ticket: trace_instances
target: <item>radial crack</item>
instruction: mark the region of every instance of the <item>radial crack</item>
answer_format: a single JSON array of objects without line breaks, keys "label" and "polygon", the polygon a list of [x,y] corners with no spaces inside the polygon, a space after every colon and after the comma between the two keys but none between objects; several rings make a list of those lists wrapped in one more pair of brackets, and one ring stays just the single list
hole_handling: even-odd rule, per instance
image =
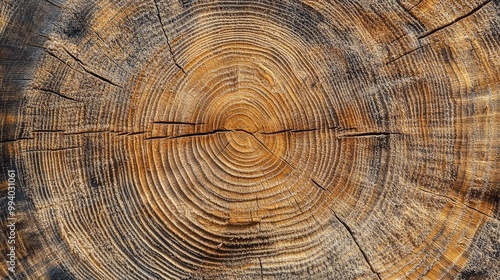
[{"label": "radial crack", "polygon": [[419,5],[424,1],[422,0],[420,0],[420,1],[412,6],[408,11],[409,12],[413,9]]},{"label": "radial crack", "polygon": [[63,8],[59,5],[51,1],[47,0],[45,0],[45,1],[54,6],[60,9],[61,9]]},{"label": "radial crack", "polygon": [[251,133],[244,131],[246,133],[250,135],[272,155],[286,163],[289,167],[295,171],[297,170],[287,161],[287,160],[282,157],[275,154],[275,153],[268,149],[266,145],[252,133]]},{"label": "radial crack", "polygon": [[85,70],[84,71],[97,78],[114,86],[122,88],[120,87],[123,87],[119,85],[104,77],[96,73],[91,70],[87,69],[87,68],[83,66],[81,67]]},{"label": "radial crack", "polygon": [[231,141],[228,141],[225,145],[216,155],[217,156],[223,152],[229,145],[233,140],[229,140]]},{"label": "radial crack", "polygon": [[362,250],[353,232],[349,226],[343,221],[339,218],[337,214],[332,209],[332,212],[338,221],[340,222],[350,235],[356,245],[364,258],[366,262],[370,268],[373,274],[374,273],[377,277],[378,279],[382,279],[381,278],[378,272],[375,271],[368,258],[364,251]]},{"label": "radial crack", "polygon": [[95,77],[96,78],[101,80],[105,82],[114,86],[122,88],[122,86],[118,84],[115,83],[109,79],[98,74],[92,70],[88,68],[86,64],[81,60],[74,55],[65,48],[63,46],[63,50],[71,57],[76,61],[77,61],[82,69],[87,73]]},{"label": "radial crack", "polygon": [[342,129],[339,127],[327,127],[325,128],[314,128],[296,129],[286,129],[277,131],[267,132],[256,132],[257,134],[268,135],[278,134],[285,133],[296,133],[307,132],[323,130],[333,130]]},{"label": "radial crack", "polygon": [[270,153],[276,156],[273,152],[268,149],[266,145],[264,145],[262,141],[255,136],[254,133],[248,133],[250,132],[242,131],[250,135],[251,136]]},{"label": "radial crack", "polygon": [[330,193],[332,193],[330,190],[322,186],[314,180],[311,178],[310,179],[313,183],[313,184],[324,191],[326,191]]},{"label": "radial crack", "polygon": [[493,1],[492,0],[488,0],[484,2],[477,7],[472,10],[468,13],[457,18],[451,22],[425,33],[422,35],[418,37],[418,39],[422,39],[427,37],[439,31],[448,27],[453,24],[458,22],[465,18],[470,16],[478,11],[489,3]]},{"label": "radial crack", "polygon": [[260,257],[259,256],[259,261],[260,269],[261,279],[264,279],[263,268],[262,261]]},{"label": "radial crack", "polygon": [[37,87],[33,87],[32,89],[50,93],[54,94],[64,99],[73,101],[78,102],[82,102],[80,101],[75,99],[67,96],[56,91],[44,88]]},{"label": "radial crack", "polygon": [[69,64],[65,61],[60,58],[53,53],[47,50],[46,49],[46,53],[54,58],[58,60],[73,70],[78,72],[81,73],[81,72],[76,69],[75,69]]},{"label": "radial crack", "polygon": [[86,65],[86,63],[85,63],[77,57],[70,52],[65,48],[64,47],[62,48],[66,53],[67,54],[81,65]]},{"label": "radial crack", "polygon": [[424,47],[428,45],[423,45],[421,46],[420,46],[405,53],[404,53],[401,55],[393,59],[392,59],[386,63],[386,65],[390,64],[410,54],[418,50],[423,48]]},{"label": "radial crack", "polygon": [[158,6],[158,4],[156,0],[154,0],[155,6],[157,11],[157,15],[164,35],[165,36],[167,45],[173,61],[176,66],[177,67],[185,74],[187,74],[183,68],[179,65],[176,59],[171,46],[168,36],[165,30],[164,23],[163,25],[162,19],[160,15],[160,10]]},{"label": "radial crack", "polygon": [[497,220],[499,220],[499,219],[483,212],[466,204],[463,202],[461,202],[451,197],[441,194],[436,193],[420,188],[417,189],[421,191],[422,192],[427,193],[431,195],[441,197],[450,200],[455,203],[463,205],[468,208],[481,214],[487,217]]},{"label": "radial crack", "polygon": [[[254,137],[256,141],[257,141],[272,155],[278,159],[282,161],[289,166],[292,170],[296,171],[298,170],[285,159],[282,157],[277,155],[273,152],[267,148],[267,146],[262,143],[253,133],[251,133],[244,131]],[[331,192],[329,189],[325,188],[318,183],[313,179],[312,180],[311,176],[305,175],[305,177],[309,178],[313,183],[316,186],[324,191],[331,193]],[[295,199],[294,197],[294,199],[297,204],[302,213],[302,210]],[[302,174],[298,175],[302,177]]]}]

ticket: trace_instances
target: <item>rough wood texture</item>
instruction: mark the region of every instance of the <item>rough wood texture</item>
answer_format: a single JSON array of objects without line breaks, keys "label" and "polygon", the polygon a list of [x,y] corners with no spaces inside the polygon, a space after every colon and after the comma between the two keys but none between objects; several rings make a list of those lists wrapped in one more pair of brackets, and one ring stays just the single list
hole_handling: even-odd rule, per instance
[{"label": "rough wood texture", "polygon": [[[16,169],[16,277],[23,279],[401,279],[500,279],[500,111],[500,5],[498,1],[444,0],[356,1],[352,0],[304,1],[50,0],[3,0],[0,6],[0,32],[2,196],[1,209],[2,232],[7,234],[7,170]],[[2,257],[8,254],[7,237],[1,234]],[[15,277],[2,264],[0,277]]]}]

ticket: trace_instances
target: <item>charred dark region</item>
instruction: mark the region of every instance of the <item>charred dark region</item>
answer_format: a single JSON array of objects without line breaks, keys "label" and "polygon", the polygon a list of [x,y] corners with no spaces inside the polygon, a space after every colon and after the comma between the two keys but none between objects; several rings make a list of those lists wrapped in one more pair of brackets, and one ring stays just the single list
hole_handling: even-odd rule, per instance
[{"label": "charred dark region", "polygon": [[58,265],[60,266],[54,266],[50,268],[47,272],[47,279],[52,280],[72,280],[76,279],[63,265]]},{"label": "charred dark region", "polygon": [[62,28],[62,33],[69,39],[80,39],[84,37],[89,32],[90,28],[90,23],[94,13],[92,8],[93,6],[93,2],[89,0],[81,10],[67,12],[70,13],[66,17],[65,21],[63,21],[64,24]]}]

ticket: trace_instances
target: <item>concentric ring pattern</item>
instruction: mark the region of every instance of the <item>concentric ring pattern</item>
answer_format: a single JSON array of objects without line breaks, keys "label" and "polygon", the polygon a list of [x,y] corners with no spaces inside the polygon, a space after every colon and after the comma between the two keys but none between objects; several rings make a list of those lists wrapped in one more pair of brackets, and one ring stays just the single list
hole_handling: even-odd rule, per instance
[{"label": "concentric ring pattern", "polygon": [[[42,236],[36,237],[45,247],[40,253],[52,256],[46,263],[25,262],[26,272],[43,265],[74,279],[228,279],[262,279],[447,278],[463,275],[476,249],[474,241],[485,224],[498,223],[499,150],[499,7],[496,1],[452,1],[449,8],[424,1],[168,1],[69,0],[57,5],[61,13],[43,47],[45,51],[23,100],[18,132],[25,140],[15,143],[25,175],[26,195],[32,205],[30,212]],[[41,277],[48,272],[38,269],[31,277]]]}]

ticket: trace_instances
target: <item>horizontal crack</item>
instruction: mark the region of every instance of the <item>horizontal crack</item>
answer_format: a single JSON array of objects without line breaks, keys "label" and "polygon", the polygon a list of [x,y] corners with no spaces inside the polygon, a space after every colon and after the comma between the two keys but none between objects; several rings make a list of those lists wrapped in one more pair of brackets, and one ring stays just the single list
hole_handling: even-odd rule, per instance
[{"label": "horizontal crack", "polygon": [[[291,129],[272,132],[250,132],[243,129],[219,129],[202,132],[198,132],[176,135],[163,135],[146,137],[145,140],[164,139],[177,139],[182,138],[197,137],[216,134],[216,133],[235,132],[240,132],[248,134],[265,147],[260,139],[256,137],[257,134],[262,135],[272,135],[284,133],[298,133],[323,130],[318,128],[319,129],[309,129],[295,130]],[[64,130],[33,130],[32,133],[60,133],[63,135],[78,135],[83,134],[106,133],[113,133],[119,136],[126,136],[146,134],[151,131],[137,131],[133,132],[104,130],[88,131],[67,132]],[[337,136],[337,139],[346,138],[382,137],[393,135],[402,135],[402,133],[394,132],[368,132],[364,133],[350,134]],[[155,121],[156,124],[175,125],[185,125],[194,126],[203,124],[205,123],[176,122],[164,121]],[[326,129],[339,129],[334,127]]]},{"label": "horizontal crack", "polygon": [[174,125],[191,125],[193,126],[197,125],[201,125],[205,123],[197,123],[187,122],[169,121],[154,121],[151,123],[157,124]]},{"label": "horizontal crack", "polygon": [[136,131],[138,132],[124,133],[118,135],[128,135],[126,136],[137,135],[144,134],[148,131]]},{"label": "horizontal crack", "polygon": [[[145,138],[146,140],[157,139],[171,139],[191,137],[210,135],[215,133],[232,132],[242,132],[247,134],[255,138],[258,142],[262,143],[255,135],[272,135],[286,133],[299,133],[315,131],[335,129],[336,131],[341,129],[337,127],[331,127],[329,128],[319,128],[303,129],[299,130],[289,129],[272,132],[253,132],[247,131],[243,129],[219,129],[206,132],[199,132],[177,135],[168,135],[156,136]],[[349,134],[337,136],[338,139],[343,138],[381,137],[385,136],[396,135],[402,135],[402,133],[396,132],[364,132],[366,133]],[[204,123],[175,122],[164,121],[166,122],[152,122],[154,123],[170,125],[193,125],[191,126],[199,125]],[[346,128],[341,130],[347,130]]]},{"label": "horizontal crack", "polygon": [[74,147],[59,148],[49,149],[40,149],[28,150],[22,151],[23,153],[34,152],[43,152],[47,151],[48,152],[59,151],[72,150],[82,148],[77,146],[76,146]]},{"label": "horizontal crack", "polygon": [[257,132],[257,133],[265,135],[269,135],[285,133],[297,133],[304,132],[315,131],[319,129],[305,129],[301,130],[285,129],[287,130],[283,130],[272,132]]},{"label": "horizontal crack", "polygon": [[347,134],[339,136],[339,138],[352,138],[361,137],[380,137],[394,135],[402,135],[402,133],[396,132],[365,132],[363,133]]},{"label": "horizontal crack", "polygon": [[215,130],[207,132],[194,133],[178,135],[174,136],[155,136],[144,138],[145,140],[164,139],[175,139],[193,137],[197,137],[201,136],[212,135],[218,133],[227,132],[231,132],[234,130],[226,130],[223,129],[219,130]]},{"label": "horizontal crack", "polygon": [[95,131],[83,131],[71,132],[63,133],[63,135],[78,135],[89,134],[106,133],[121,133],[119,132],[107,130],[97,130]]},{"label": "horizontal crack", "polygon": [[0,140],[0,144],[3,143],[12,143],[24,140],[34,140],[34,138],[30,138],[24,137],[26,138],[9,139],[5,140]]},{"label": "horizontal crack", "polygon": [[32,130],[31,133],[52,133],[65,132],[65,130],[52,130],[46,129],[48,130],[39,129],[41,130]]}]

